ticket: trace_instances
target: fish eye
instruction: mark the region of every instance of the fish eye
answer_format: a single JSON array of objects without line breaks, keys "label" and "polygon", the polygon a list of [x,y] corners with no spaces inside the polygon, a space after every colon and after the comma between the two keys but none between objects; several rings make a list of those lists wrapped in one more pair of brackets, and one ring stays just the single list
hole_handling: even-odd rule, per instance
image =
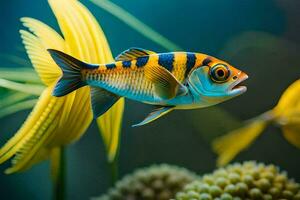
[{"label": "fish eye", "polygon": [[214,66],[210,69],[210,76],[212,80],[213,81],[217,83],[221,83],[226,82],[230,75],[230,72],[227,66],[222,64],[218,64]]}]

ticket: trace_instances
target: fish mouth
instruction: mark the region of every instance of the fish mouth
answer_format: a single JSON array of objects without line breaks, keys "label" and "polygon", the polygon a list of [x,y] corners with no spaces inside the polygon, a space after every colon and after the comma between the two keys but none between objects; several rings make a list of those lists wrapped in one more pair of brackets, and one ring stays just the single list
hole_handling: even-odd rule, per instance
[{"label": "fish mouth", "polygon": [[242,72],[241,71],[238,75],[238,80],[236,81],[230,86],[228,90],[231,95],[238,95],[243,93],[247,91],[247,87],[243,85],[240,84],[247,79],[248,79],[248,75],[246,73]]}]

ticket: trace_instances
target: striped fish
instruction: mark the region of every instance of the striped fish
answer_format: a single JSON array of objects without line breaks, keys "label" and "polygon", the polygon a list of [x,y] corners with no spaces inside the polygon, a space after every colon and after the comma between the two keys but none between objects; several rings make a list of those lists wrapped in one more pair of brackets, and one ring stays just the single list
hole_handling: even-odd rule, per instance
[{"label": "striped fish", "polygon": [[137,101],[149,104],[156,105],[157,109],[152,112],[140,123],[133,126],[140,126],[148,123],[175,109],[190,109],[206,107],[219,103],[239,95],[246,91],[246,87],[238,85],[248,77],[245,73],[218,59],[201,53],[181,52],[158,53],[140,48],[130,48],[116,57],[114,63],[104,64],[89,64],[81,61],[62,52],[52,49],[48,50],[53,59],[62,70],[63,74],[57,83],[53,92],[53,96],[59,97],[67,94],[81,87],[88,85],[91,87],[91,99],[94,116],[98,117],[105,113],[120,97],[125,97]]}]

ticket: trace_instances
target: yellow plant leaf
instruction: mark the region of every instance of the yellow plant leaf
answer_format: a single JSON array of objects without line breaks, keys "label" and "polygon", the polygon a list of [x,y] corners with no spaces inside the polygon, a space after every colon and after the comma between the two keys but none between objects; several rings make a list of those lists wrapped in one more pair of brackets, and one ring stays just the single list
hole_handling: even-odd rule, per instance
[{"label": "yellow plant leaf", "polygon": [[[99,127],[103,140],[106,146],[109,161],[114,161],[119,145],[120,134],[121,132],[122,119],[124,108],[125,101],[123,97],[113,105],[110,110],[96,120]],[[96,43],[103,44],[97,46],[97,51],[94,52],[100,57],[97,63],[106,63],[114,61],[111,52],[106,38],[101,28],[98,24],[95,18],[89,12],[85,14],[89,17],[83,17],[87,22],[88,28],[92,33],[92,37]],[[78,4],[78,7],[81,7],[80,12],[84,14],[85,10],[86,10],[82,4]]]},{"label": "yellow plant leaf", "polygon": [[[89,91],[88,87],[83,87],[78,90],[71,93],[63,97],[65,100],[65,105],[63,108],[59,129],[56,131],[61,133],[56,136],[51,143],[50,146],[64,145],[69,143],[77,138],[82,135],[92,120],[92,115],[90,109],[90,105],[88,101],[89,97]],[[57,0],[49,0],[49,3],[57,19],[66,43],[66,47],[65,52],[81,60],[88,62],[90,62],[90,58],[89,55],[92,50],[94,44],[89,39],[88,32],[85,38],[83,32],[85,30],[85,26],[81,24],[79,25],[78,16],[78,12],[72,5],[79,2],[71,0],[65,0],[61,1]],[[80,111],[82,112],[78,115],[75,114]],[[89,45],[92,45],[89,52]],[[81,130],[79,133],[78,128],[79,124],[80,124],[79,130]],[[64,125],[68,123],[68,126]]]},{"label": "yellow plant leaf", "polygon": [[[79,2],[75,3],[70,3],[70,1],[58,1],[50,0],[50,4],[54,11],[67,44],[68,44],[67,48],[70,54],[86,62],[95,63],[105,63],[112,62],[113,58],[106,39],[102,30],[96,20],[88,10],[81,4]],[[124,104],[121,100],[117,105],[112,107],[109,111],[100,118],[106,119],[99,125],[105,127],[101,132],[102,136],[116,134],[115,128],[119,135],[120,125],[122,123],[117,120],[122,117]],[[87,102],[84,104],[81,103],[75,106],[77,110],[81,110],[87,113],[91,121],[92,117],[90,110],[89,93],[89,88],[85,87],[78,90],[74,99],[81,99],[81,102]],[[75,134],[69,137],[67,136],[64,137],[67,141],[81,137]],[[75,122],[73,129],[76,130],[85,128],[80,124]],[[114,123],[111,128],[107,128],[107,124]],[[109,118],[105,117],[105,115],[111,116]],[[67,109],[64,113],[68,113]],[[72,104],[71,99],[69,104]]]},{"label": "yellow plant leaf", "polygon": [[[50,55],[47,51],[48,46],[43,45],[42,40],[36,36],[29,32],[24,30],[20,30],[21,37],[26,50],[29,57],[36,71],[43,82],[44,84],[48,86],[56,81],[61,74],[60,70],[57,66],[52,59]],[[65,44],[63,43],[59,43],[62,41],[58,40],[58,41],[53,40],[53,43],[57,45],[60,50],[64,49],[63,45]],[[30,27],[33,25],[28,22],[25,24]]]},{"label": "yellow plant leaf", "polygon": [[[37,104],[25,122],[19,130],[0,150],[0,163],[2,163],[8,159],[15,155],[13,161],[13,167],[9,169],[10,173],[26,168],[26,163],[30,161],[36,152],[37,151],[33,151],[32,146],[36,144],[43,136],[43,134],[46,134],[49,124],[56,126],[53,122],[57,112],[62,106],[62,101],[52,97],[51,94],[53,87],[48,87],[41,95]],[[55,107],[55,112],[52,112],[53,107]],[[20,158],[27,157],[24,161]]]},{"label": "yellow plant leaf", "polygon": [[[47,48],[53,48],[61,50],[63,50],[64,46],[64,40],[57,32],[47,25],[40,21],[32,18],[27,17],[23,17],[22,19],[21,17],[21,21],[25,27],[26,27],[37,36],[41,45]],[[58,70],[59,68],[54,66],[52,66]]]},{"label": "yellow plant leaf", "polygon": [[[15,156],[12,161],[13,166],[6,171],[6,173],[11,173],[24,170],[28,168],[33,164],[40,161],[39,159],[44,159],[48,157],[42,153],[48,151],[43,149],[49,141],[49,138],[53,136],[53,133],[58,125],[57,121],[60,117],[56,116],[58,111],[63,105],[63,99],[59,99],[51,95],[54,84],[59,77],[61,72],[48,53],[46,49],[55,47],[63,50],[65,45],[61,37],[51,28],[35,19],[27,18],[20,19],[27,28],[36,34],[35,35],[27,31],[23,30],[20,31],[26,50],[36,71],[42,80],[48,87],[41,96],[31,115],[27,119],[24,124],[15,136],[1,149],[5,153],[1,160],[1,163],[13,156]],[[6,152],[7,145],[13,146]],[[41,102],[46,102],[45,104]]]},{"label": "yellow plant leaf", "polygon": [[300,100],[299,96],[300,90],[300,79],[290,85],[285,91],[282,95],[277,105],[273,110],[275,114],[276,118],[276,121],[282,128],[283,135],[286,139],[288,141],[292,144],[299,148],[300,148]]},{"label": "yellow plant leaf", "polygon": [[[99,126],[106,148],[108,156],[108,160],[109,162],[113,162],[115,160],[116,156],[119,146],[120,137],[122,121],[122,114],[124,110],[124,98],[121,98],[118,102],[114,104],[112,108],[111,107],[110,112],[107,112],[96,120]],[[115,120],[110,120],[113,119]]]},{"label": "yellow plant leaf", "polygon": [[287,140],[292,144],[296,146],[298,148],[300,148],[300,120],[299,123],[297,125],[293,126],[288,126],[282,127],[283,134],[286,139]]},{"label": "yellow plant leaf", "polygon": [[219,155],[217,162],[217,165],[220,166],[226,165],[228,163],[239,153],[249,147],[254,140],[260,135],[267,125],[268,122],[263,120],[255,120],[250,122],[244,126],[216,139],[213,143],[213,148],[215,152]]},{"label": "yellow plant leaf", "polygon": [[[64,97],[57,98],[52,96],[52,91],[56,81],[59,77],[61,72],[48,54],[47,49],[52,48],[62,50],[67,53],[84,61],[94,63],[105,63],[113,61],[113,59],[106,39],[101,29],[96,20],[88,10],[76,0],[48,0],[57,19],[63,34],[64,39],[51,28],[39,21],[29,18],[21,18],[24,24],[32,33],[28,31],[21,31],[21,35],[28,53],[36,70],[44,83],[48,86],[41,95],[37,104],[21,128],[0,150],[0,164],[13,156],[12,167],[5,171],[8,173],[12,173],[25,170],[44,159],[49,158],[52,149],[71,143],[80,137],[88,127],[92,120],[92,115],[90,103],[90,91],[88,87],[84,87]],[[117,133],[118,138],[123,111],[124,101],[121,100],[103,116],[103,121],[99,124],[104,128],[102,133],[103,137]],[[115,141],[112,146],[117,146]],[[107,124],[113,124],[108,127]]]},{"label": "yellow plant leaf", "polygon": [[15,156],[12,161],[13,166],[4,172],[8,174],[20,171],[27,169],[27,166],[33,165],[32,161],[34,161],[34,157],[39,155],[39,151],[44,148],[47,143],[48,139],[49,140],[55,136],[55,132],[58,127],[59,123],[59,116],[61,111],[54,100],[55,99],[50,99],[52,100],[49,104],[51,112],[47,112],[47,110],[45,110],[40,119],[41,120],[42,120],[40,124],[36,129],[34,133],[28,139],[31,142],[28,142],[19,150]]},{"label": "yellow plant leaf", "polygon": [[295,111],[295,112],[290,114],[289,116],[285,116],[285,122],[286,123],[282,124],[282,129],[283,135],[286,139],[288,141],[292,144],[296,146],[298,148],[300,148],[300,112]]},{"label": "yellow plant leaf", "polygon": [[278,116],[282,117],[284,115],[288,115],[289,112],[294,112],[295,107],[299,108],[299,113],[300,111],[300,100],[299,96],[300,90],[300,80],[298,80],[293,83],[285,90],[276,106],[273,110],[275,115]]}]

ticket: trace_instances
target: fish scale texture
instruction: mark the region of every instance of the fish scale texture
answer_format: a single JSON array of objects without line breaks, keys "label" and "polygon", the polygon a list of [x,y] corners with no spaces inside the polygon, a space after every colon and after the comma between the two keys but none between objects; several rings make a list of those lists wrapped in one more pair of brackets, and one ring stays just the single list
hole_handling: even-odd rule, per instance
[{"label": "fish scale texture", "polygon": [[105,71],[98,70],[96,73],[87,73],[87,78],[85,79],[89,82],[90,81],[95,81],[95,83],[99,82],[100,86],[108,87],[117,93],[121,92],[123,96],[125,91],[127,91],[127,93],[131,93],[132,95],[141,97],[146,96],[153,97],[154,95],[153,84],[144,77],[144,70],[142,67],[141,69],[137,69],[133,70],[129,69],[113,69]]}]

